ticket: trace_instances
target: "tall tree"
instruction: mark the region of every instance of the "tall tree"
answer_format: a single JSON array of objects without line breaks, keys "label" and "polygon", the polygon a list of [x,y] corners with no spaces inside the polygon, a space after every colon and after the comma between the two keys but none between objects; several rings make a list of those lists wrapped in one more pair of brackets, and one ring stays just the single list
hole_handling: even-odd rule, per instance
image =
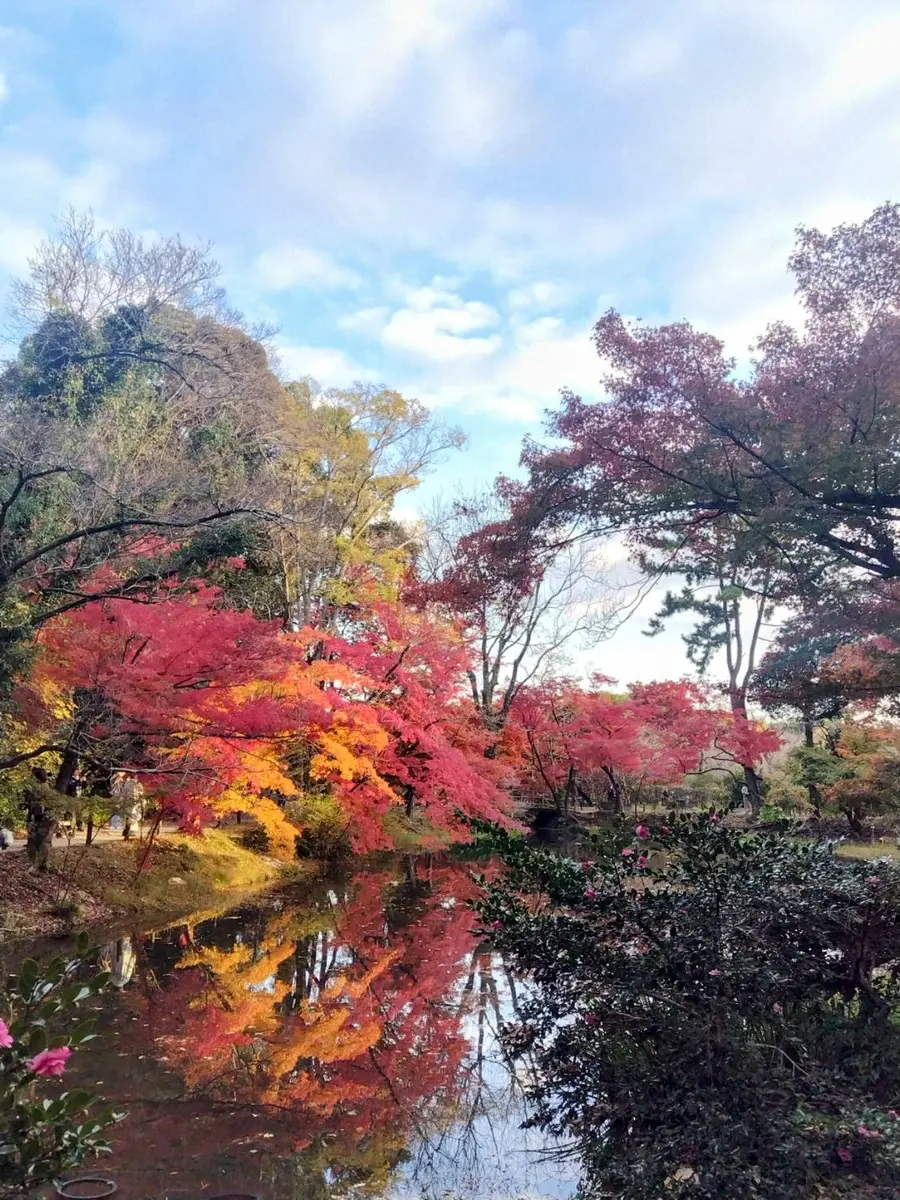
[{"label": "tall tree", "polygon": [[205,248],[188,248],[176,238],[147,243],[124,231],[99,231],[91,218],[68,217],[56,239],[41,246],[16,294],[25,334],[17,357],[0,376],[0,615],[3,631],[0,683],[9,686],[35,628],[55,613],[92,601],[83,585],[102,563],[127,559],[138,566],[135,578],[114,576],[120,592],[161,574],[151,561],[137,562],[148,531],[163,531],[169,542],[184,541],[207,527],[219,528],[219,554],[247,513],[265,509],[264,468],[271,456],[271,435],[284,404],[284,390],[270,369],[265,348],[223,305],[216,265]]},{"label": "tall tree", "polygon": [[431,605],[461,621],[471,641],[474,661],[468,675],[472,701],[489,731],[502,732],[520,689],[561,668],[567,650],[589,641],[593,645],[612,633],[617,615],[597,547],[580,545],[553,552],[515,523],[501,496],[474,495],[433,510],[414,574],[406,585],[405,598],[415,605]]},{"label": "tall tree", "polygon": [[806,318],[802,332],[777,323],[758,342],[758,356],[749,379],[737,374],[719,339],[680,323],[652,328],[626,322],[617,312],[608,312],[595,326],[595,344],[608,369],[603,381],[610,399],[591,405],[570,394],[549,425],[549,433],[563,441],[561,449],[527,445],[524,459],[532,473],[529,501],[533,520],[576,516],[594,528],[693,530],[698,523],[733,516],[750,523],[808,588],[821,588],[834,566],[858,568],[883,579],[900,576],[895,527],[900,506],[900,457],[897,453],[900,351],[900,206],[886,203],[859,225],[844,225],[827,234],[801,227],[790,263]]},{"label": "tall tree", "polygon": [[363,567],[396,588],[415,545],[415,532],[405,528],[392,516],[395,503],[402,494],[417,487],[426,473],[444,453],[463,444],[463,434],[435,420],[424,406],[389,389],[360,383],[349,389],[322,389],[311,379],[288,385],[288,401],[277,435],[277,453],[271,465],[273,495],[271,503],[282,519],[267,528],[272,577],[277,583],[281,613],[292,628],[328,623],[329,606],[348,598],[353,573]]}]

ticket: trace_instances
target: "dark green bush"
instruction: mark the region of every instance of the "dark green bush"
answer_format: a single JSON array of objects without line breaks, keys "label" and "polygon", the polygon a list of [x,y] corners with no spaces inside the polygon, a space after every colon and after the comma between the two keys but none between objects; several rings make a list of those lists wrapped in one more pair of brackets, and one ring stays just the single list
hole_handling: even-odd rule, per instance
[{"label": "dark green bush", "polygon": [[32,959],[25,959],[17,975],[10,979],[0,1005],[0,1196],[21,1197],[58,1178],[60,1173],[110,1149],[104,1132],[124,1115],[98,1103],[91,1091],[69,1087],[64,1080],[68,1058],[93,1039],[93,1020],[77,1021],[78,1006],[107,986],[109,972],[86,970],[87,941],[82,937],[77,946],[78,958],[57,958],[42,967]]},{"label": "dark green bush", "polygon": [[573,1141],[584,1163],[584,1195],[639,1200],[684,1196],[717,1200],[801,1200],[818,1196],[895,1197],[900,1170],[900,869],[888,859],[858,863],[837,861],[827,845],[797,843],[782,835],[754,836],[726,828],[715,812],[668,818],[668,824],[609,835],[590,864],[563,859],[495,832],[491,837],[506,863],[505,877],[486,886],[479,917],[501,952],[534,983],[503,1039],[510,1053],[529,1062],[534,1123]]},{"label": "dark green bush", "polygon": [[269,854],[272,848],[270,835],[263,825],[257,825],[246,831],[241,838],[241,844],[247,849],[260,854]]}]

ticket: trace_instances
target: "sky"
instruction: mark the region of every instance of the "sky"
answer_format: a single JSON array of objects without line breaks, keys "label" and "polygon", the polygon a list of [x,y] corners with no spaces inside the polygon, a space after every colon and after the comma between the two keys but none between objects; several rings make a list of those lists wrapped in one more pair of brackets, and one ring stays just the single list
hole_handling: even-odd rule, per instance
[{"label": "sky", "polygon": [[[283,369],[337,386],[363,380],[387,384],[421,400],[469,435],[468,448],[443,464],[409,507],[515,470],[523,434],[536,433],[562,387],[597,398],[600,367],[589,340],[592,323],[609,306],[651,322],[684,317],[719,334],[739,359],[769,320],[797,313],[784,264],[798,223],[824,227],[864,217],[877,203],[900,198],[900,7],[895,0],[262,0],[0,0],[0,291],[65,208],[93,209],[100,222],[213,243],[231,298],[251,318],[275,324]],[[647,643],[639,615],[590,658],[620,680],[685,673],[677,630]]]}]

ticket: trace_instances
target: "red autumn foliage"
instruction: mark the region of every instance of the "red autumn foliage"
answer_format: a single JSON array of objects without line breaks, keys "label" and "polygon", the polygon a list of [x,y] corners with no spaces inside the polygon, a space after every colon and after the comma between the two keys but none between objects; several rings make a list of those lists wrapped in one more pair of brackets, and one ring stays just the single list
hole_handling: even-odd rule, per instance
[{"label": "red autumn foliage", "polygon": [[548,795],[563,811],[579,796],[583,799],[595,798],[598,783],[618,810],[627,792],[632,793],[644,783],[675,783],[706,765],[737,764],[754,769],[762,756],[778,748],[781,739],[775,730],[723,709],[706,689],[688,682],[633,684],[625,695],[613,693],[603,687],[611,681],[596,676],[594,689],[586,690],[569,681],[556,681],[522,692],[516,702],[506,744],[507,755],[521,757],[526,789]]},{"label": "red autumn foliage", "polygon": [[358,849],[369,850],[391,845],[383,820],[393,808],[423,812],[434,829],[465,835],[458,814],[505,821],[506,795],[498,788],[499,768],[486,765],[476,725],[462,702],[468,662],[466,647],[452,627],[383,601],[356,608],[351,636],[338,637],[311,630],[291,635],[275,623],[224,607],[219,590],[199,581],[128,599],[102,599],[48,623],[41,635],[41,656],[33,676],[19,694],[22,711],[32,728],[63,742],[68,755],[137,773],[151,795],[190,829],[198,829],[218,812],[234,808],[254,811],[282,851],[292,853],[294,836],[280,806],[298,790],[292,774],[292,755],[302,743],[312,754],[312,778],[329,788],[345,813],[348,831]]}]

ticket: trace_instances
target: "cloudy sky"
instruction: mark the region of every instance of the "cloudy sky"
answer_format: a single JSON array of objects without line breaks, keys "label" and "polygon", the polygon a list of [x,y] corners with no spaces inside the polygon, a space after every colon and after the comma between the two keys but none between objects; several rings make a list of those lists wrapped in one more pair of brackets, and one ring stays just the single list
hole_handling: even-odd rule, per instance
[{"label": "cloudy sky", "polygon": [[[0,276],[21,272],[31,247],[66,207],[93,208],[101,221],[213,241],[236,306],[278,325],[282,361],[292,374],[312,374],[328,385],[370,378],[418,396],[468,432],[469,449],[445,465],[426,490],[448,492],[514,468],[522,434],[535,431],[563,385],[593,395],[598,372],[588,335],[595,315],[611,305],[649,320],[683,316],[721,333],[738,356],[768,319],[794,311],[783,266],[795,226],[857,219],[886,198],[900,198],[900,8],[895,0],[229,0],[4,0],[0,5]],[[632,626],[601,652],[604,668],[625,679],[683,672],[678,638],[647,644]]]}]

